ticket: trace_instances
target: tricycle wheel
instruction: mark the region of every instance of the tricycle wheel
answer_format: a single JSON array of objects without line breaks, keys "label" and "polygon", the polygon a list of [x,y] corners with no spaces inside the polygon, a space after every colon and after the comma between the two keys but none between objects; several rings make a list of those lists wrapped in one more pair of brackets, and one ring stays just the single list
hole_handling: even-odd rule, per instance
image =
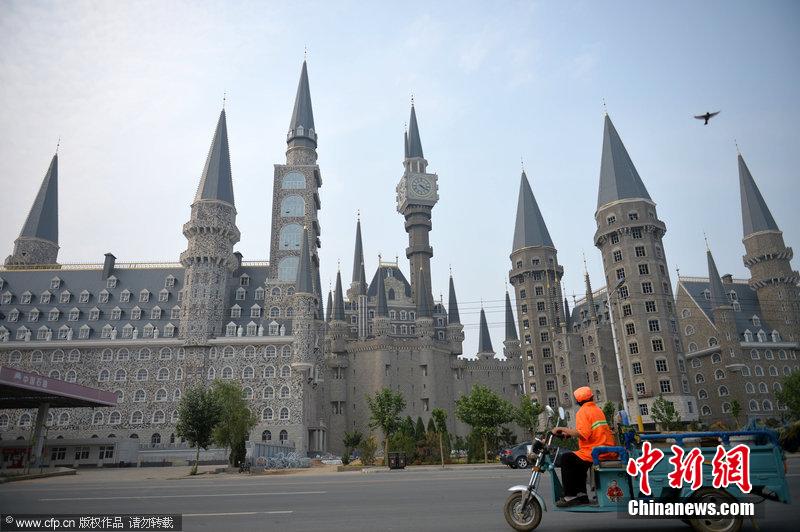
[{"label": "tricycle wheel", "polygon": [[[743,524],[743,518],[740,516],[727,516],[723,517],[713,516],[708,516],[704,517],[699,517],[688,520],[689,523],[696,532],[739,532]],[[710,488],[702,488],[693,495],[690,500],[691,502],[708,503],[715,503],[717,506],[722,503],[736,503],[736,498],[722,490]]]},{"label": "tricycle wheel", "polygon": [[523,508],[523,496],[527,494],[524,492],[514,492],[508,498],[504,507],[504,515],[508,524],[515,530],[523,532],[533,530],[539,525],[542,515],[542,509],[539,503],[535,497],[531,495],[527,495],[527,501]]}]

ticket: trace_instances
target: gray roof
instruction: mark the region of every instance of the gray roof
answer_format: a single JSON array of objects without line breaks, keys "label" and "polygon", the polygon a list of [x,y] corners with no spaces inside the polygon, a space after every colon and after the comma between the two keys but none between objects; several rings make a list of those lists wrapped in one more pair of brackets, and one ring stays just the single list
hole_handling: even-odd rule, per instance
[{"label": "gray roof", "polygon": [[52,159],[30,211],[21,231],[20,237],[30,237],[42,239],[58,243],[58,157],[56,153]]},{"label": "gray roof", "polygon": [[[746,281],[735,280],[731,283],[722,285],[725,292],[725,298],[729,300],[731,291],[735,292],[739,310],[734,310],[734,319],[738,333],[741,335],[744,331],[749,329],[755,335],[760,328],[766,331],[772,331],[772,327],[764,321],[761,311],[756,291],[750,288]],[[711,299],[706,299],[704,294],[705,290],[712,291],[708,279],[698,278],[683,278],[679,280],[687,292],[702,310],[709,320],[714,321]],[[754,315],[760,317],[761,327],[755,327],[751,320]]]},{"label": "gray roof", "polygon": [[389,317],[387,297],[383,275],[377,275],[377,285],[376,289],[377,293],[376,315],[380,317]]},{"label": "gray roof", "polygon": [[532,191],[526,175],[523,170],[521,177],[517,210],[512,251],[533,246],[545,246],[554,247],[553,243],[538,205]]},{"label": "gray roof", "polygon": [[738,163],[743,229],[743,237],[757,232],[771,230],[780,231],[742,156],[738,154]]},{"label": "gray roof", "polygon": [[431,306],[429,298],[429,291],[425,282],[425,276],[420,268],[419,276],[418,274],[419,281],[417,287],[416,307],[417,317],[426,317],[428,318],[432,316]]},{"label": "gray roof", "polygon": [[589,308],[589,314],[591,318],[596,319],[597,317],[597,306],[595,306],[594,301],[590,278],[587,270],[584,275],[585,281],[585,285],[586,293],[585,297]]},{"label": "gray roof", "polygon": [[212,143],[207,158],[195,200],[207,199],[224,201],[233,205],[234,199],[226,120],[225,110],[223,109],[220,114]]},{"label": "gray roof", "polygon": [[312,266],[309,253],[308,244],[308,229],[304,227],[301,245],[301,251],[297,276],[296,283],[296,291],[310,294],[314,294],[314,288],[312,282]]},{"label": "gray roof", "polygon": [[460,324],[460,317],[458,307],[456,294],[454,286],[454,282],[451,274],[449,281],[449,293],[448,316],[448,323],[456,324]]},{"label": "gray roof", "polygon": [[360,218],[357,222],[354,256],[352,282],[356,283],[360,283],[359,290],[360,295],[366,294],[366,279],[364,265],[363,250],[361,229]]},{"label": "gray roof", "polygon": [[505,298],[505,331],[506,341],[515,341],[519,340],[516,328],[514,315],[513,312],[508,291],[506,291]]},{"label": "gray roof", "polygon": [[710,284],[711,300],[714,308],[727,305],[728,301],[723,287],[722,282],[713,257],[711,251],[707,249],[707,260]]},{"label": "gray roof", "polygon": [[410,114],[409,129],[407,137],[407,158],[412,158],[417,157],[422,158],[424,157],[414,105],[412,104]]},{"label": "gray roof", "polygon": [[624,145],[608,115],[605,116],[598,202],[598,209],[604,205],[620,199],[637,198],[651,199]]},{"label": "gray roof", "polygon": [[340,272],[338,270],[337,272],[334,297],[334,301],[333,320],[343,321],[345,320],[344,301],[342,289],[341,276]]},{"label": "gray roof", "polygon": [[330,321],[332,316],[333,300],[333,296],[332,291],[329,290],[327,302],[326,312],[327,312],[325,316],[326,321]]},{"label": "gray roof", "polygon": [[379,265],[374,274],[371,282],[368,288],[367,294],[369,298],[373,298],[377,297],[377,286],[378,278],[381,276],[385,278],[389,275],[389,271],[391,270],[391,276],[399,281],[403,284],[405,297],[410,298],[412,291],[411,286],[400,269],[393,265],[384,264]]},{"label": "gray roof", "polygon": [[310,141],[315,148],[317,136],[315,128],[306,61],[304,60],[302,66],[301,73],[299,81],[292,115],[289,128],[289,134],[287,142],[291,145],[296,143],[306,145],[302,140]]},{"label": "gray roof", "polygon": [[479,336],[478,349],[478,353],[494,353],[494,351],[486,319],[485,313],[483,308],[481,308],[480,317]]}]

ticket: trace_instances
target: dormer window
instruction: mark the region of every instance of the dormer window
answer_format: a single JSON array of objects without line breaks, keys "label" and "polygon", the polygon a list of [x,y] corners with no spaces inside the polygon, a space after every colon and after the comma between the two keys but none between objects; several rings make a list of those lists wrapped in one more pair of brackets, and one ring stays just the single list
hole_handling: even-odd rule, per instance
[{"label": "dormer window", "polygon": [[156,320],[161,319],[161,314],[162,312],[160,307],[157,306],[152,308],[151,313],[151,319]]},{"label": "dormer window", "polygon": [[247,324],[246,331],[246,335],[249,336],[255,336],[257,333],[257,325],[253,322],[252,321]]},{"label": "dormer window", "polygon": [[710,300],[710,290],[707,289],[702,292],[702,293],[705,300]]},{"label": "dormer window", "polygon": [[150,292],[146,289],[144,289],[140,291],[139,296],[139,302],[148,302],[150,297]]},{"label": "dormer window", "polygon": [[263,300],[265,295],[265,291],[262,287],[258,287],[255,291],[255,292],[254,296],[256,300]]},{"label": "dormer window", "polygon": [[767,336],[766,338],[766,334],[763,330],[759,330],[757,334],[758,341],[761,342],[766,342]]},{"label": "dormer window", "polygon": [[175,277],[171,275],[169,275],[165,280],[165,288],[170,288],[174,287],[175,283]]},{"label": "dormer window", "polygon": [[21,299],[21,303],[24,304],[30,304],[32,299],[32,295],[31,292],[27,291],[22,294]]},{"label": "dormer window", "polygon": [[15,308],[8,313],[7,318],[9,322],[17,322],[19,318],[19,311]]},{"label": "dormer window", "polygon": [[69,303],[71,298],[71,294],[67,289],[60,294],[60,303]]},{"label": "dormer window", "polygon": [[111,320],[120,320],[122,311],[119,307],[115,307],[111,312]]},{"label": "dormer window", "polygon": [[236,290],[235,297],[236,301],[242,301],[245,299],[246,295],[246,291],[244,288],[240,287]]},{"label": "dormer window", "polygon": [[2,294],[2,304],[10,304],[12,299],[13,295],[11,292],[7,291],[6,292]]},{"label": "dormer window", "polygon": [[638,213],[634,211],[628,213],[628,219],[632,221],[638,220]]},{"label": "dormer window", "polygon": [[117,285],[117,278],[113,275],[107,278],[107,288],[111,289],[116,287]]},{"label": "dormer window", "polygon": [[741,304],[737,301],[733,301],[733,303],[732,305],[735,312],[741,311]]},{"label": "dormer window", "polygon": [[163,289],[159,292],[159,296],[158,300],[161,302],[165,302],[168,301],[169,295],[169,291],[165,289]]},{"label": "dormer window", "polygon": [[38,329],[37,334],[37,339],[40,340],[47,340],[50,335],[50,330],[47,326],[43,326]]},{"label": "dormer window", "polygon": [[611,215],[607,217],[607,225],[612,225],[616,223],[616,217],[615,215]]},{"label": "dormer window", "polygon": [[110,338],[112,330],[112,329],[111,325],[107,324],[101,329],[101,338],[105,339]]},{"label": "dormer window", "polygon": [[23,326],[17,330],[16,337],[17,340],[25,340],[29,331],[27,327]]},{"label": "dormer window", "polygon": [[58,336],[59,339],[67,339],[69,335],[70,328],[66,325],[62,325],[59,329]]},{"label": "dormer window", "polygon": [[48,291],[44,291],[40,296],[40,303],[45,304],[49,304],[51,300],[51,296],[52,294]]},{"label": "dormer window", "polygon": [[87,290],[84,290],[80,293],[79,300],[82,303],[87,303],[89,302],[90,294]]},{"label": "dormer window", "polygon": [[56,321],[59,319],[60,315],[60,310],[57,308],[53,308],[48,314],[48,320],[51,321]]},{"label": "dormer window", "polygon": [[[110,293],[106,290],[105,289],[100,292],[99,297],[99,301],[102,303],[108,303]],[[124,300],[121,294],[120,299],[121,302],[125,302],[127,300]]]},{"label": "dormer window", "polygon": [[234,322],[230,322],[226,327],[226,336],[233,337],[231,336],[236,336],[236,332],[237,328],[236,324]]},{"label": "dormer window", "polygon": [[40,312],[38,309],[34,308],[29,312],[28,317],[28,321],[31,322],[37,322],[39,319]]},{"label": "dormer window", "polygon": [[269,323],[268,334],[271,336],[275,336],[279,334],[279,326],[277,322],[273,320]]},{"label": "dormer window", "polygon": [[164,336],[167,337],[173,337],[174,335],[175,327],[173,324],[169,323],[164,327]]},{"label": "dormer window", "polygon": [[131,310],[130,316],[131,320],[137,320],[141,319],[141,314],[142,312],[140,307],[137,306],[132,309]]},{"label": "dormer window", "polygon": [[87,339],[89,338],[91,329],[90,330],[89,326],[84,324],[80,327],[78,335],[79,339]]},{"label": "dormer window", "polygon": [[170,314],[170,319],[180,319],[180,306],[176,306],[171,307]]},{"label": "dormer window", "polygon": [[256,304],[251,307],[251,313],[250,317],[253,318],[257,318],[261,316],[261,307]]},{"label": "dormer window", "polygon": [[127,288],[120,293],[120,301],[123,302],[129,302],[131,293]]},{"label": "dormer window", "polygon": [[61,284],[61,279],[57,277],[53,277],[55,278],[51,279],[50,286],[51,289],[59,289]]},{"label": "dormer window", "polygon": [[5,282],[5,281],[1,276],[0,278],[0,290],[4,288]]},{"label": "dormer window", "polygon": [[78,321],[80,315],[80,311],[78,308],[74,308],[69,311],[68,320],[71,321]]},{"label": "dormer window", "polygon": [[100,312],[99,308],[95,307],[89,311],[89,321],[95,321],[99,320]]},{"label": "dormer window", "polygon": [[733,302],[738,300],[738,294],[733,290],[732,289],[729,293],[729,300]]},{"label": "dormer window", "polygon": [[250,282],[250,277],[246,274],[244,274],[240,276],[240,286],[244,287],[249,286]]},{"label": "dormer window", "polygon": [[761,326],[761,322],[759,317],[757,315],[753,315],[751,319],[751,321],[754,326],[755,327],[759,327]]},{"label": "dormer window", "polygon": [[241,316],[241,307],[238,305],[233,305],[235,306],[231,307],[230,313],[230,317],[233,318],[240,318]]},{"label": "dormer window", "polygon": [[132,338],[133,326],[132,328],[131,324],[127,324],[123,327],[122,332],[122,338],[128,339]]},{"label": "dormer window", "polygon": [[780,333],[777,332],[779,331],[773,330],[771,334],[772,343],[773,342],[780,342],[781,340]]}]

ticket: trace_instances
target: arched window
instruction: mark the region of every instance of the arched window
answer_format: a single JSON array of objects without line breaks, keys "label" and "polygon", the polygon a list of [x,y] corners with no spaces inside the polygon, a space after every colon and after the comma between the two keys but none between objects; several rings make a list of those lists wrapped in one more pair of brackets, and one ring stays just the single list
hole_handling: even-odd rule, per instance
[{"label": "arched window", "polygon": [[69,424],[70,419],[70,415],[66,412],[62,412],[59,416],[58,423],[61,426],[65,426]]},{"label": "arched window", "polygon": [[289,387],[285,386],[281,387],[280,396],[282,398],[289,398],[290,392]]},{"label": "arched window", "polygon": [[272,387],[268,386],[263,390],[263,395],[264,399],[273,399],[274,397],[274,390]]},{"label": "arched window", "polygon": [[746,393],[750,394],[754,394],[755,393],[755,389],[754,385],[750,382],[745,383],[745,387]]},{"label": "arched window", "polygon": [[703,374],[699,373],[698,372],[695,376],[695,381],[697,384],[704,383],[705,381]]},{"label": "arched window", "polygon": [[126,379],[126,374],[125,370],[122,369],[118,369],[115,375],[115,381],[120,382],[125,381]]},{"label": "arched window", "polygon": [[718,388],[718,393],[720,397],[724,397],[729,395],[729,391],[727,387],[723,385]]},{"label": "arched window", "polygon": [[176,401],[180,401],[182,394],[181,390],[180,388],[176,388],[173,395],[173,400]]},{"label": "arched window", "polygon": [[265,348],[265,356],[270,359],[274,359],[277,355],[277,351],[275,347],[270,345]]},{"label": "arched window", "polygon": [[594,382],[598,382],[599,380],[599,376],[597,371],[593,371],[592,373],[592,377]]},{"label": "arched window", "polygon": [[114,425],[118,425],[121,421],[121,414],[117,411],[115,411],[110,414],[109,420],[109,424]]},{"label": "arched window", "polygon": [[694,334],[695,330],[693,326],[691,325],[687,325],[685,328],[685,335],[688,336]]},{"label": "arched window", "polygon": [[718,340],[714,337],[710,337],[708,341],[708,345],[709,347],[713,347],[718,345]]},{"label": "arched window", "polygon": [[250,379],[254,378],[254,371],[253,367],[249,366],[246,366],[243,370],[242,377],[245,379]]},{"label": "arched window", "polygon": [[261,436],[262,441],[270,441],[272,440],[272,436],[270,431],[268,430],[264,430],[262,433],[262,438]]},{"label": "arched window", "polygon": [[281,217],[302,217],[305,213],[305,201],[301,196],[295,195],[285,196],[281,202]]},{"label": "arched window", "polygon": [[774,409],[770,400],[764,400],[762,403],[762,409],[765,411],[770,411]]},{"label": "arched window", "polygon": [[760,382],[758,386],[759,389],[759,393],[768,393],[768,387],[766,383],[762,382]]},{"label": "arched window", "polygon": [[279,249],[284,250],[299,250],[302,238],[302,228],[300,224],[291,223],[282,227],[279,234]]},{"label": "arched window", "polygon": [[396,297],[395,290],[392,288],[391,287],[388,291],[388,296],[387,296],[389,300],[394,300]]},{"label": "arched window", "polygon": [[288,432],[285,430],[281,430],[279,434],[279,439],[280,443],[285,444],[288,440]]},{"label": "arched window", "polygon": [[248,387],[245,387],[242,392],[244,400],[251,400],[253,397],[253,392],[252,388]]},{"label": "arched window", "polygon": [[759,409],[759,405],[757,401],[755,400],[750,400],[748,406],[750,411],[758,411]]},{"label": "arched window", "polygon": [[158,410],[153,413],[152,420],[153,423],[162,423],[166,420],[165,415],[163,411],[159,410]]},{"label": "arched window", "polygon": [[715,372],[715,380],[720,380],[725,378],[725,374],[723,370],[719,369],[718,368]]},{"label": "arched window", "polygon": [[275,318],[280,317],[280,308],[278,307],[271,307],[269,313],[270,318]]},{"label": "arched window", "polygon": [[771,365],[768,369],[771,376],[776,376],[776,378],[779,374],[777,367]]},{"label": "arched window", "polygon": [[158,390],[157,391],[155,395],[155,400],[158,402],[162,402],[167,400],[167,393],[166,389],[162,388]]},{"label": "arched window", "polygon": [[682,311],[681,316],[682,314],[682,318],[687,318],[691,316],[691,310],[687,308],[684,308]]},{"label": "arched window", "polygon": [[756,365],[754,369],[754,374],[757,376],[764,376],[764,372],[763,368],[759,365]]},{"label": "arched window", "polygon": [[716,353],[712,355],[711,359],[712,363],[716,364],[721,362],[721,355],[718,353]]},{"label": "arched window", "polygon": [[262,420],[267,421],[272,421],[274,416],[273,410],[271,408],[267,408],[263,410],[262,415]]},{"label": "arched window", "polygon": [[136,411],[131,414],[131,424],[141,424],[143,421],[143,413],[140,411]]},{"label": "arched window", "polygon": [[281,421],[285,421],[289,420],[289,412],[288,408],[284,407],[280,409],[280,419]]},{"label": "arched window", "polygon": [[778,392],[782,391],[782,386],[780,382],[776,382],[774,383],[773,384],[773,392]]},{"label": "arched window", "polygon": [[707,399],[708,397],[707,391],[704,389],[699,389],[698,392],[698,398],[701,399]]},{"label": "arched window", "polygon": [[216,375],[216,372],[214,367],[210,367],[207,372],[207,378],[208,380],[212,380],[215,379]]},{"label": "arched window", "polygon": [[104,417],[103,413],[98,411],[93,414],[93,416],[92,421],[93,425],[98,425],[103,423],[104,419]]},{"label": "arched window", "polygon": [[306,180],[305,176],[301,172],[293,171],[286,174],[282,179],[282,189],[302,189],[306,187]]},{"label": "arched window", "polygon": [[151,437],[151,445],[155,446],[160,444],[161,442],[161,437],[159,433],[154,433]]},{"label": "arched window", "polygon": [[270,365],[271,366],[267,366],[264,370],[264,378],[274,378],[275,376],[275,367]]},{"label": "arched window", "polygon": [[299,263],[299,258],[295,256],[289,256],[281,259],[278,264],[278,279],[281,281],[292,281],[296,280],[298,263]]},{"label": "arched window", "polygon": [[722,409],[723,413],[727,413],[730,412],[731,408],[731,407],[730,403],[726,402],[723,402],[722,405]]},{"label": "arched window", "polygon": [[49,378],[54,379],[60,379],[60,372],[57,370],[51,370],[48,375]]},{"label": "arched window", "polygon": [[688,344],[688,352],[693,352],[697,351],[697,347],[696,343],[692,342]]},{"label": "arched window", "polygon": [[290,368],[288,365],[285,365],[281,367],[281,377],[289,377],[291,373]]},{"label": "arched window", "polygon": [[220,376],[224,379],[231,379],[233,376],[233,371],[231,367],[228,366],[224,367]]},{"label": "arched window", "polygon": [[164,381],[169,379],[169,369],[165,367],[161,367],[158,372],[157,379],[160,381]]},{"label": "arched window", "polygon": [[148,373],[147,369],[142,368],[137,371],[136,381],[147,381],[148,377]]},{"label": "arched window", "polygon": [[772,343],[773,342],[780,342],[781,340],[780,334],[775,330],[773,330],[771,334]]}]

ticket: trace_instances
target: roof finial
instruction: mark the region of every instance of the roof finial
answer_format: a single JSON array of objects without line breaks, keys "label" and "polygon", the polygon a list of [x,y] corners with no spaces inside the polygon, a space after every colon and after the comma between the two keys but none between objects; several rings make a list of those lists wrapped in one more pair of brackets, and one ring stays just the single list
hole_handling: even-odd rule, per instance
[{"label": "roof finial", "polygon": [[449,274],[452,279],[452,265],[448,265],[449,269]]},{"label": "roof finial", "polygon": [[307,45],[304,45],[304,63],[307,59]]},{"label": "roof finial", "polygon": [[737,152],[738,155],[741,155],[740,149],[739,148],[738,143],[736,138],[734,138],[734,142]]},{"label": "roof finial", "polygon": [[226,91],[224,91],[223,94],[222,108],[223,110],[225,109],[226,101]]},{"label": "roof finial", "polygon": [[584,268],[584,273],[587,274],[588,274],[587,262],[586,259],[585,252],[582,251],[583,262]]},{"label": "roof finial", "polygon": [[605,99],[603,96],[602,101],[602,102],[604,110],[604,113],[607,117],[608,113]]},{"label": "roof finial", "polygon": [[379,264],[379,266],[382,260],[382,256],[381,253],[378,253],[378,258]]},{"label": "roof finial", "polygon": [[60,137],[59,135],[57,142],[56,151],[55,149],[55,154],[57,155],[59,150],[60,144]]},{"label": "roof finial", "polygon": [[408,130],[408,126],[407,122],[404,122],[404,130],[407,134]]},{"label": "roof finial", "polygon": [[525,169],[524,160],[523,156],[520,156],[521,166],[522,173],[525,173]]},{"label": "roof finial", "polygon": [[412,91],[411,96],[411,104],[413,108],[414,105],[414,95]]},{"label": "roof finial", "polygon": [[340,270],[340,259],[337,258],[337,272],[341,271]]},{"label": "roof finial", "polygon": [[710,251],[710,249],[706,233],[703,230],[703,235],[707,251]]},{"label": "roof finial", "polygon": [[680,277],[680,268],[676,266],[676,274],[679,279]]}]

